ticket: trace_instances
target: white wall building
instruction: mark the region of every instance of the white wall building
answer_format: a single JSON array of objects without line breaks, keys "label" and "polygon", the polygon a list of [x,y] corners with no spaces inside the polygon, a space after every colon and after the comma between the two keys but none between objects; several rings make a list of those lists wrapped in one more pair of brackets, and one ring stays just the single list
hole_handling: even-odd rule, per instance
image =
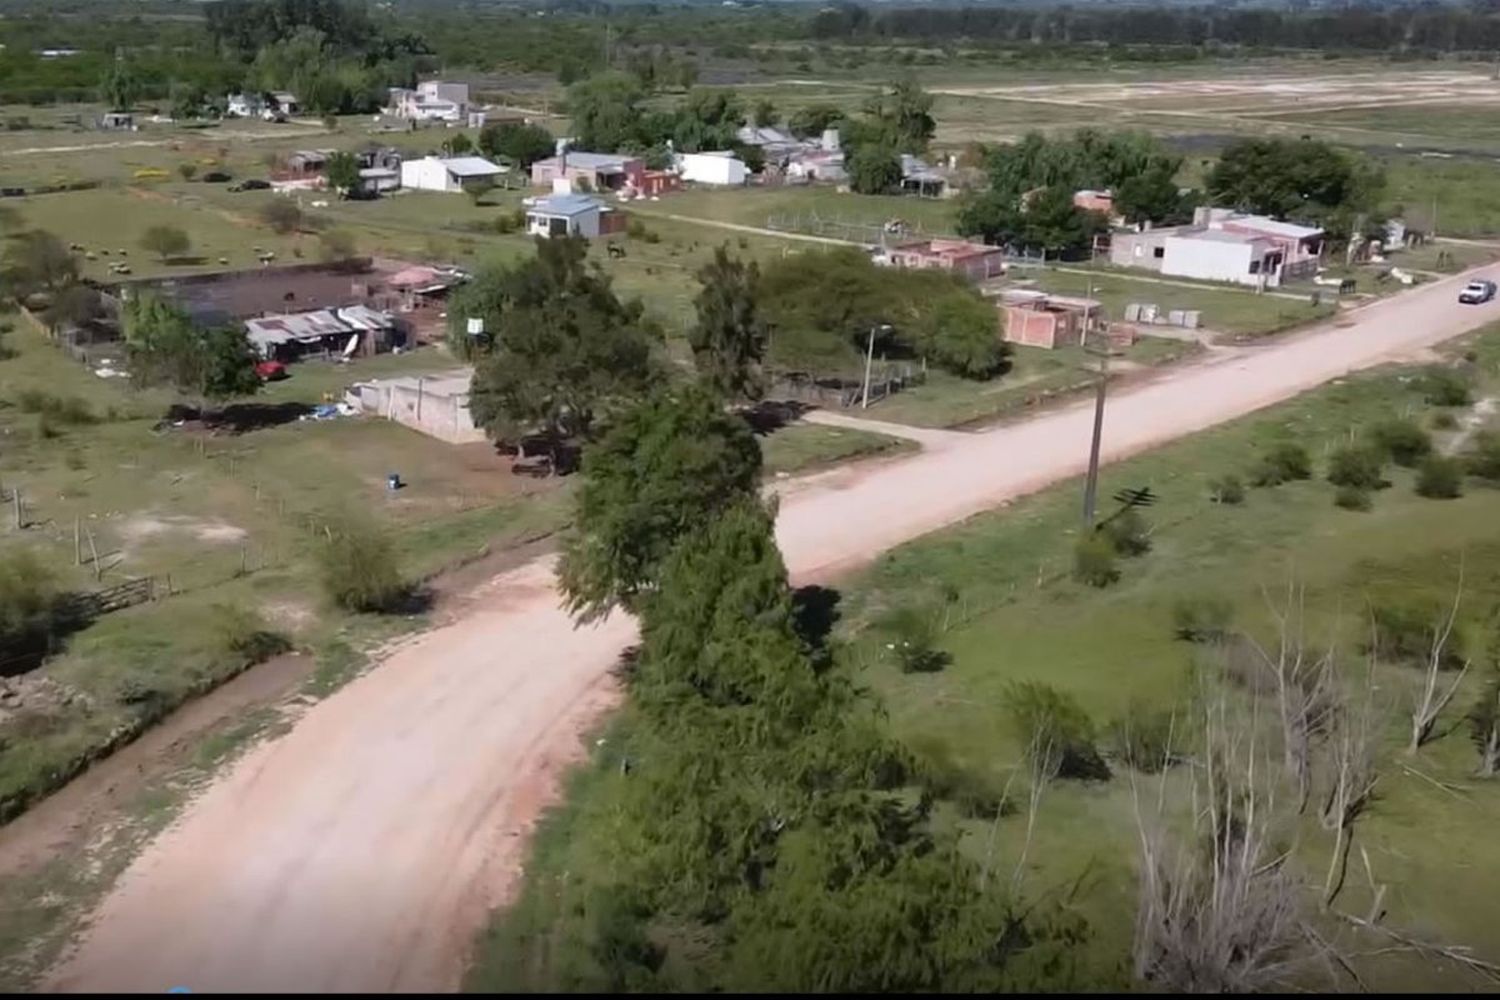
[{"label": "white wall building", "polygon": [[600,201],[587,195],[572,193],[559,193],[529,200],[526,210],[526,226],[528,234],[548,238],[575,235],[591,238],[599,237],[601,230],[601,220],[605,207]]},{"label": "white wall building", "polygon": [[747,165],[728,151],[679,154],[675,159],[678,171],[684,181],[720,186],[740,186],[747,182],[749,171]]},{"label": "white wall building", "polygon": [[414,89],[390,88],[390,111],[395,116],[414,121],[439,121],[458,124],[468,120],[469,110],[469,88],[467,84],[436,81],[422,81]]},{"label": "white wall building", "polygon": [[429,156],[419,159],[402,161],[400,169],[400,183],[403,188],[443,192],[462,192],[474,186],[493,182],[504,172],[503,168],[481,157],[469,156],[446,158]]}]

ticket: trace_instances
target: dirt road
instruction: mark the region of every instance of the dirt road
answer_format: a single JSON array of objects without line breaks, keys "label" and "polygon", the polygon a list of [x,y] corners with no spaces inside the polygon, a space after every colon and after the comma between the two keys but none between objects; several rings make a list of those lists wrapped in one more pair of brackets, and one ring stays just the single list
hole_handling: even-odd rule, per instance
[{"label": "dirt road", "polygon": [[[489,909],[516,885],[526,830],[556,791],[557,772],[580,752],[578,738],[614,698],[608,669],[633,636],[633,623],[617,617],[596,628],[574,630],[553,595],[550,564],[540,561],[494,580],[476,598],[473,614],[398,648],[384,663],[307,713],[291,733],[251,752],[217,782],[139,858],[99,910],[78,951],[53,974],[51,987],[76,990],[444,990],[458,984],[466,949]],[[876,552],[1081,471],[1091,429],[1087,403],[995,429],[908,458],[822,474],[786,487],[777,532],[794,578],[822,579],[872,558]],[[1227,351],[1121,392],[1110,401],[1104,451],[1114,459],[1268,405],[1358,368],[1414,353],[1500,316],[1500,305],[1461,308],[1454,299],[1465,274],[1356,311],[1341,321],[1271,345]],[[1476,271],[1500,278],[1500,265]]]}]

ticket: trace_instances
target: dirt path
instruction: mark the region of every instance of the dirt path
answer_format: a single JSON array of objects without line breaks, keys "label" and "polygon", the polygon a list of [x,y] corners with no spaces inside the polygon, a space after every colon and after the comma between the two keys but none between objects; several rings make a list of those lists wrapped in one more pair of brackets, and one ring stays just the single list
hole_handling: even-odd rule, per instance
[{"label": "dirt path", "polygon": [[867,431],[916,442],[926,448],[939,448],[951,446],[972,436],[970,432],[953,430],[920,427],[875,419],[859,415],[870,411],[844,412],[814,409],[803,414],[800,418],[803,422],[827,426]]},{"label": "dirt path", "polygon": [[863,246],[859,243],[834,237],[827,237],[735,223],[719,220],[661,212],[642,207],[636,202],[631,210],[645,217],[655,217],[671,221],[687,223],[736,232],[836,246]]},{"label": "dirt path", "polygon": [[[467,949],[491,906],[507,898],[517,883],[527,830],[557,791],[557,775],[581,751],[579,738],[614,700],[609,668],[634,637],[634,624],[619,616],[597,627],[576,629],[558,605],[549,561],[538,561],[493,580],[467,616],[406,643],[380,665],[314,708],[286,735],[245,755],[138,858],[97,913],[78,950],[53,973],[51,987],[75,990],[444,990],[458,985]],[[1076,473],[1084,466],[1092,407],[1085,401],[907,458],[831,472],[784,488],[777,533],[794,580],[824,580],[868,561],[880,551]],[[1500,276],[1493,264],[1357,310],[1344,319],[1268,345],[1226,351],[1118,392],[1111,400],[1104,438],[1105,457],[1113,460],[1266,406],[1349,372],[1420,351],[1500,317],[1500,307],[1461,307],[1456,290],[1473,275]]]}]

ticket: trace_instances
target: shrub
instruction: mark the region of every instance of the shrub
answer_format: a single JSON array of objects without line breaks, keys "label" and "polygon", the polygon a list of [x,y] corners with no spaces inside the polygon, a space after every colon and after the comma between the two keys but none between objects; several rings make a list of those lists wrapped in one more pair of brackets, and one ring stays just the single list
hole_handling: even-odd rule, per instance
[{"label": "shrub", "polygon": [[1456,428],[1458,422],[1456,417],[1452,412],[1445,410],[1440,410],[1432,414],[1431,420],[1431,424],[1434,429],[1441,430],[1451,430]]},{"label": "shrub", "polygon": [[226,653],[241,658],[245,664],[259,663],[286,652],[292,648],[291,643],[283,636],[268,629],[262,617],[252,609],[237,605],[222,604],[214,607],[215,628],[221,647]]},{"label": "shrub", "polygon": [[885,616],[881,626],[892,636],[886,647],[893,653],[902,673],[916,673],[935,672],[942,669],[948,661],[947,654],[937,649],[938,629],[933,615],[920,608],[908,607],[893,611]]},{"label": "shrub", "polygon": [[1120,575],[1117,565],[1117,555],[1114,545],[1108,537],[1098,532],[1090,532],[1079,539],[1075,547],[1073,575],[1075,579],[1090,586],[1103,588],[1117,581]]},{"label": "shrub", "polygon": [[1107,736],[1109,749],[1116,760],[1135,770],[1147,773],[1158,773],[1173,763],[1177,756],[1176,751],[1184,745],[1184,722],[1174,711],[1151,707],[1133,699],[1123,715],[1111,722]]},{"label": "shrub", "polygon": [[49,565],[29,549],[21,549],[8,553],[0,562],[0,646],[7,658],[44,653],[58,624],[58,602],[60,594],[55,574]]},{"label": "shrub", "polygon": [[1285,442],[1275,446],[1261,456],[1250,476],[1251,485],[1259,487],[1270,487],[1293,481],[1308,480],[1312,473],[1312,462],[1307,450],[1298,443]]},{"label": "shrub", "polygon": [[[1371,608],[1371,637],[1364,649],[1387,661],[1423,663],[1428,660],[1436,636],[1446,620],[1449,609],[1433,603],[1406,600],[1383,602]],[[1439,666],[1447,670],[1457,669],[1463,665],[1464,629],[1457,623],[1444,647]]]},{"label": "shrub", "polygon": [[1094,725],[1076,699],[1042,682],[1011,682],[1006,691],[1006,705],[1023,745],[1025,756],[1045,772],[1059,777],[1089,780],[1105,780],[1111,775],[1096,747]]},{"label": "shrub", "polygon": [[948,743],[939,738],[928,735],[912,740],[909,745],[914,764],[915,776],[925,790],[935,798],[952,802],[964,817],[993,819],[1005,810],[1004,788],[984,769],[965,766],[954,758]]},{"label": "shrub", "polygon": [[1500,482],[1500,433],[1489,430],[1481,430],[1474,435],[1465,457],[1465,466],[1468,474],[1493,482]]},{"label": "shrub", "polygon": [[1402,418],[1395,418],[1376,425],[1372,431],[1372,441],[1396,465],[1404,467],[1414,467],[1433,450],[1431,436],[1413,420]]},{"label": "shrub", "polygon": [[1245,497],[1245,488],[1239,477],[1232,474],[1228,474],[1210,481],[1209,485],[1211,501],[1218,504],[1229,505],[1237,505],[1242,503]]},{"label": "shrub", "polygon": [[1421,464],[1416,481],[1415,490],[1418,495],[1433,499],[1451,499],[1459,497],[1462,492],[1463,466],[1458,460],[1451,457],[1433,454],[1427,457]]},{"label": "shrub", "polygon": [[1343,509],[1354,511],[1369,511],[1372,507],[1372,499],[1369,491],[1353,486],[1341,486],[1336,491],[1334,497],[1334,504]]},{"label": "shrub", "polygon": [[17,405],[23,412],[40,414],[51,423],[71,425],[80,425],[94,423],[96,418],[86,401],[78,397],[54,395],[44,391],[31,389],[21,392],[17,399]]},{"label": "shrub", "polygon": [[1149,551],[1151,547],[1150,527],[1135,509],[1127,509],[1103,524],[1100,528],[1118,555],[1129,557],[1141,555]]},{"label": "shrub", "polygon": [[1470,381],[1465,374],[1455,369],[1442,367],[1434,367],[1428,369],[1418,380],[1417,385],[1425,400],[1431,405],[1448,407],[1467,406],[1471,401]]},{"label": "shrub", "polygon": [[410,595],[411,589],[400,573],[391,542],[375,526],[359,521],[350,521],[340,526],[322,546],[319,559],[325,593],[336,606],[353,612],[388,612],[398,610]]},{"label": "shrub", "polygon": [[1349,445],[1337,449],[1330,457],[1328,479],[1331,484],[1363,490],[1378,489],[1385,485],[1383,477],[1383,459],[1381,454],[1369,446]]},{"label": "shrub", "polygon": [[1229,633],[1233,618],[1233,604],[1225,597],[1214,595],[1191,595],[1178,599],[1173,606],[1173,618],[1174,634],[1178,639],[1198,643],[1214,642],[1222,639]]}]

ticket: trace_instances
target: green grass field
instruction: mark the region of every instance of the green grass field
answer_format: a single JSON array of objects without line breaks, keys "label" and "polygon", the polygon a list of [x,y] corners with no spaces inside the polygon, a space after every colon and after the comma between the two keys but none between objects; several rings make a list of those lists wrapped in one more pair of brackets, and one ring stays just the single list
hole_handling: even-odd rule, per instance
[{"label": "green grass field", "polygon": [[[1461,554],[1469,553],[1463,614],[1476,629],[1500,593],[1500,577],[1471,570],[1500,552],[1495,491],[1472,483],[1462,500],[1433,502],[1414,495],[1410,473],[1397,470],[1369,513],[1349,513],[1331,504],[1333,488],[1320,480],[1252,492],[1241,508],[1209,504],[1207,480],[1230,471],[1244,473],[1258,446],[1290,436],[1317,454],[1391,412],[1427,413],[1401,371],[1351,379],[1220,430],[1212,431],[1106,470],[1100,492],[1149,485],[1162,499],[1150,512],[1152,552],[1124,564],[1122,583],[1101,592],[1068,579],[1079,485],[1072,482],[895,551],[845,589],[845,631],[869,682],[881,692],[896,732],[928,752],[951,758],[998,789],[1014,765],[1021,742],[1005,709],[1008,683],[1039,679],[1075,695],[1101,727],[1139,701],[1163,707],[1184,704],[1186,679],[1203,652],[1172,637],[1171,608],[1184,595],[1221,594],[1235,603],[1239,625],[1265,635],[1268,601],[1294,580],[1305,589],[1312,642],[1337,635],[1347,671],[1361,670],[1358,649],[1366,605],[1397,597],[1451,600]],[[1410,667],[1382,665],[1379,675],[1389,736],[1378,797],[1357,836],[1369,852],[1377,880],[1389,885],[1392,925],[1471,946],[1491,961],[1500,956],[1500,911],[1492,895],[1471,891],[1476,872],[1494,863],[1493,824],[1500,819],[1500,794],[1470,778],[1475,759],[1462,732],[1450,730],[1410,765],[1457,790],[1447,793],[1409,771],[1395,748],[1403,733],[1399,714],[1415,678]],[[1058,784],[1042,806],[1024,883],[1035,893],[1053,892],[1081,878],[1081,907],[1100,933],[1088,959],[1104,976],[1127,956],[1133,900],[1135,832],[1128,780],[1119,776],[1104,785]],[[956,621],[941,644],[952,662],[936,675],[904,675],[882,657],[882,633],[869,625],[887,608],[916,606]],[[1415,988],[1425,974],[1450,989],[1463,981],[1407,962],[1371,961],[1382,988]],[[1320,880],[1329,845],[1319,830],[1297,855],[1310,877]],[[997,853],[1014,859],[1021,840],[1020,820],[1001,821]],[[1483,358],[1490,386],[1500,374],[1500,336],[1492,331],[1484,339]],[[985,851],[990,824],[963,820],[973,851]],[[1345,904],[1359,913],[1364,899],[1362,875]],[[1449,710],[1450,721],[1467,709],[1468,692]]]},{"label": "green grass field", "polygon": [[1126,307],[1132,303],[1157,305],[1162,313],[1179,309],[1200,311],[1202,329],[1239,336],[1250,336],[1268,334],[1326,317],[1332,313],[1332,306],[1317,307],[1278,296],[1257,294],[1251,290],[1174,280],[1170,282],[1133,277],[1113,270],[1087,274],[1075,271],[1048,270],[1041,273],[1035,284],[1046,291],[1080,297],[1090,295],[1101,303],[1106,317],[1123,321]]},{"label": "green grass field", "polygon": [[766,472],[770,477],[779,477],[836,463],[879,455],[892,455],[915,449],[913,443],[872,432],[807,424],[793,424],[779,429],[761,440]]},{"label": "green grass field", "polygon": [[[1049,350],[1016,346],[1010,371],[986,382],[976,382],[938,371],[929,371],[927,382],[884,399],[869,411],[872,418],[924,427],[951,427],[982,423],[1007,417],[1093,385],[1095,364],[1080,347]],[[1187,342],[1145,338],[1123,353],[1119,359],[1136,367],[1167,363],[1195,353],[1198,345]]]}]

